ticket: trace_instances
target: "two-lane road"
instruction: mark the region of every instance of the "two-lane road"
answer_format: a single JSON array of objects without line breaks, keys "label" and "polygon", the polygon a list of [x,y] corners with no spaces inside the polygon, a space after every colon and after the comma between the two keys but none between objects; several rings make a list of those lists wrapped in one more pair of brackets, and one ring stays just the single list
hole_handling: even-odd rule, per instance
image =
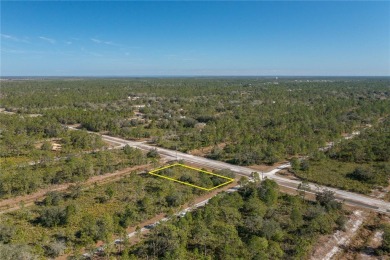
[{"label": "two-lane road", "polygon": [[[144,150],[156,149],[160,155],[169,160],[174,160],[176,159],[181,160],[198,165],[218,170],[225,169],[229,169],[239,175],[250,177],[255,170],[246,167],[234,165],[223,162],[213,160],[180,152],[162,148],[152,146],[142,142],[130,141],[119,138],[106,135],[102,135],[104,140],[119,144],[122,146],[128,145],[134,147]],[[309,185],[312,193],[325,190],[330,190],[334,192],[337,199],[344,202],[346,204],[376,211],[378,212],[390,214],[390,203],[379,199],[355,193],[310,183]],[[301,182],[300,181],[284,178],[274,174],[281,169],[280,165],[279,167],[268,172],[264,172],[262,175],[277,182],[281,186],[292,189],[296,189]],[[288,165],[284,165],[281,167],[285,167]]]}]

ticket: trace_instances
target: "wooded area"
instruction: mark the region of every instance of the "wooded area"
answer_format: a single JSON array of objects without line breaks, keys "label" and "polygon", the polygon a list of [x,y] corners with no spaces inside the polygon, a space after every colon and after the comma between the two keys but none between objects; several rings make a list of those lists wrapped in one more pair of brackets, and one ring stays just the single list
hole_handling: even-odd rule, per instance
[{"label": "wooded area", "polygon": [[299,259],[304,259],[319,235],[331,233],[335,229],[342,229],[346,219],[339,203],[335,201],[331,192],[325,192],[317,195],[317,203],[305,202],[301,198],[279,194],[278,186],[274,181],[266,180],[259,184],[250,183],[241,188],[238,192],[230,193],[225,193],[213,198],[205,207],[188,214],[184,217],[172,222],[164,223],[156,227],[142,243],[125,251],[124,254],[129,254],[130,258],[151,259],[280,259],[284,258]]},{"label": "wooded area", "polygon": [[[67,124],[81,124],[82,128],[93,131],[102,131],[114,136],[137,140],[146,140],[150,143],[175,150],[190,152],[195,149],[204,153],[206,157],[241,165],[271,164],[284,160],[310,155],[310,159],[303,162],[302,171],[295,167],[294,172],[301,178],[358,192],[367,193],[374,187],[387,185],[389,161],[389,83],[388,79],[338,78],[315,80],[248,78],[188,78],[168,79],[149,78],[145,79],[121,79],[11,80],[2,82],[2,107],[16,115],[0,114],[2,129],[0,152],[5,170],[10,162],[50,160],[55,154],[50,149],[49,139],[57,139],[62,146],[61,155],[73,154],[77,151],[99,149],[103,145],[99,138],[85,133],[68,131],[63,126]],[[362,131],[362,136],[338,143],[324,155],[317,151],[328,142],[342,139],[343,134],[349,134],[355,131]],[[31,188],[23,189],[17,188],[14,192],[4,191],[8,196],[32,191],[37,185],[32,183]],[[340,170],[330,172],[324,176],[321,172],[336,164],[340,164]],[[375,178],[364,180],[354,174],[363,175],[370,171]],[[13,167],[13,171],[20,174],[27,168]],[[39,142],[44,143],[39,150],[34,147]],[[29,117],[30,114],[42,115],[37,117]]]},{"label": "wooded area", "polygon": [[[13,81],[2,83],[3,105],[7,110],[22,113],[36,113],[43,114],[45,118],[65,124],[79,123],[90,131],[108,131],[110,134],[133,139],[148,138],[155,144],[169,148],[177,148],[182,151],[214,146],[209,156],[213,158],[243,165],[266,163],[272,164],[279,160],[292,156],[303,155],[316,151],[326,143],[367,124],[376,124],[390,113],[388,80],[362,79],[348,79],[300,82],[292,80],[272,80],[251,78],[225,79],[190,78],[180,79],[79,80]],[[226,145],[222,150],[215,145],[222,143]]]},{"label": "wooded area", "polygon": [[[53,257],[67,252],[80,257],[84,247],[87,252],[95,249],[96,242],[103,241],[110,245],[115,236],[126,240],[127,228],[138,224],[159,214],[173,215],[184,203],[193,201],[195,197],[206,193],[197,189],[156,178],[150,175],[134,172],[126,177],[112,183],[87,187],[82,184],[76,184],[64,192],[51,192],[47,194],[45,199],[34,206],[11,213],[0,215],[0,245],[4,244],[12,246],[4,251],[0,247],[0,255],[5,254],[6,250],[13,250],[12,245],[20,246],[18,252],[12,251],[18,256],[24,252],[30,256]],[[117,248],[113,247],[106,252],[117,253]]]},{"label": "wooded area", "polygon": [[390,118],[388,117],[379,124],[362,130],[360,134],[353,138],[346,140],[341,140],[324,153],[320,152],[315,152],[309,159],[300,161],[294,159],[292,165],[292,171],[301,178],[310,181],[326,185],[363,193],[369,193],[374,188],[386,187],[389,185],[390,171]]},{"label": "wooded area", "polygon": [[[87,130],[134,140],[146,141],[150,144],[189,153],[196,151],[206,157],[239,165],[271,164],[287,160],[292,164],[290,172],[300,179],[367,194],[375,190],[382,190],[389,185],[390,163],[390,81],[386,78],[279,78],[174,78],[86,79],[2,80],[0,102],[5,111],[0,110],[0,200],[30,193],[54,184],[73,183],[72,187],[64,193],[49,192],[44,200],[31,207],[0,215],[0,253],[5,259],[45,257],[54,257],[65,252],[80,257],[83,247],[91,251],[97,241],[110,242],[114,237],[125,237],[126,229],[158,214],[174,215],[185,203],[192,203],[195,197],[205,194],[200,190],[135,172],[119,181],[92,187],[82,186],[86,179],[135,165],[149,164],[159,167],[159,154],[153,149],[145,153],[126,145],[123,149],[114,149],[97,134],[90,134]],[[338,229],[342,229],[348,215],[330,192],[318,193],[316,202],[303,201],[302,196],[281,195],[274,181],[267,180],[261,183],[239,182],[243,185],[238,192],[219,194],[206,206],[154,228],[148,237],[136,246],[108,247],[104,254],[126,259],[279,259],[301,259],[307,256],[320,235],[329,234]],[[165,173],[177,178],[211,187],[216,185],[219,180],[179,173]],[[382,253],[389,252],[389,228],[384,226]],[[79,126],[80,130],[71,130],[67,126],[73,124]],[[221,175],[231,176],[231,172],[224,170]]]}]

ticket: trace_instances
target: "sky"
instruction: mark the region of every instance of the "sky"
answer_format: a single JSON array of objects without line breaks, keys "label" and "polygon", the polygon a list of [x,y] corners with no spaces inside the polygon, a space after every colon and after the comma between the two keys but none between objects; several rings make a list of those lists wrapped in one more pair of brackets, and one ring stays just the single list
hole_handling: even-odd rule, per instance
[{"label": "sky", "polygon": [[104,1],[26,1],[0,1],[1,18],[0,67],[1,76],[211,76],[270,76],[390,76],[390,1],[358,1],[337,2],[333,1],[290,1],[286,2],[250,1],[210,1],[186,2],[146,1],[141,2],[127,1],[110,2]]}]

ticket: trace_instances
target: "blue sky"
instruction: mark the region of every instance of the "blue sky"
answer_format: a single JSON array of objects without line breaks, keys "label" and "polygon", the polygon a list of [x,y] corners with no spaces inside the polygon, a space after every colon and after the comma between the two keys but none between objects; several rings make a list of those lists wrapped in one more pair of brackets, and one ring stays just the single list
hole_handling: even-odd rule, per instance
[{"label": "blue sky", "polygon": [[341,2],[294,2],[220,2],[135,2],[125,1],[113,2],[47,1],[37,2],[1,1],[1,76],[72,76],[209,75],[323,75],[390,76],[390,2],[357,2],[353,1]]}]

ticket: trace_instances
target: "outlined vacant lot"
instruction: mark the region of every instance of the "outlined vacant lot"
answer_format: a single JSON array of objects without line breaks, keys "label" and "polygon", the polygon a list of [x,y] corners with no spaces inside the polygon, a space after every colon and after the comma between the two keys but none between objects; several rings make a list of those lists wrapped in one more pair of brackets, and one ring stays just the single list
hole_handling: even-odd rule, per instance
[{"label": "outlined vacant lot", "polygon": [[224,176],[203,170],[178,163],[173,164],[153,170],[149,172],[149,174],[179,183],[206,191],[210,191],[220,187],[228,184],[234,181],[235,179]]}]

